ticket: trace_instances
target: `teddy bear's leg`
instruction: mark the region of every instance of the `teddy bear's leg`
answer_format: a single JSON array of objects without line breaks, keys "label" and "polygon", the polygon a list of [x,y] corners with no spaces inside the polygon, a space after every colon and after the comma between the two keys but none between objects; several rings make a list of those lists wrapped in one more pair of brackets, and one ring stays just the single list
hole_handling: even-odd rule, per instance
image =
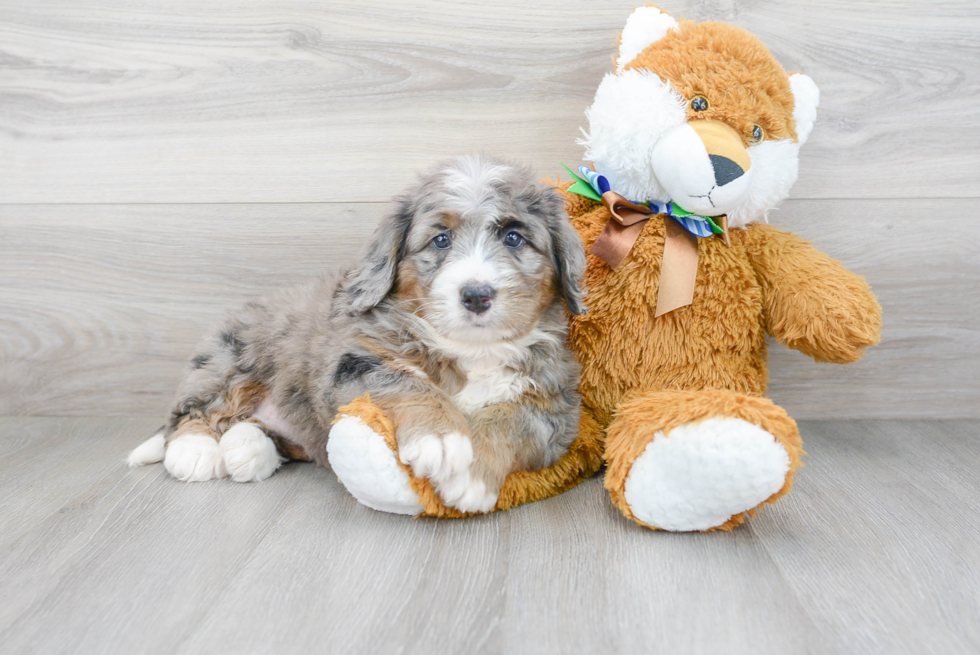
[{"label": "teddy bear's leg", "polygon": [[327,443],[328,460],[332,469],[349,492],[361,503],[375,510],[401,514],[416,515],[425,509],[410,482],[410,476],[399,462],[393,443],[393,427],[388,424],[378,408],[367,399],[360,399],[343,408],[332,428]]},{"label": "teddy bear's leg", "polygon": [[794,471],[800,466],[802,444],[795,422],[780,408],[764,397],[751,397],[722,390],[696,391],[653,391],[634,395],[618,409],[607,431],[605,484],[615,505],[629,518],[646,527],[673,531],[728,530],[742,522],[762,504],[773,502],[789,491]]}]

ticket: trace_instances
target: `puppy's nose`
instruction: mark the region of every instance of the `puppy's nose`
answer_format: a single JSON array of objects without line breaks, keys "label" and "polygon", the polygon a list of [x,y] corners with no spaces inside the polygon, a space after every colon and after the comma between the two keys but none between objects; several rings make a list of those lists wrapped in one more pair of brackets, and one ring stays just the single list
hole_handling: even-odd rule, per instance
[{"label": "puppy's nose", "polygon": [[495,295],[495,291],[490,285],[471,285],[464,287],[461,291],[461,301],[464,307],[469,311],[479,314],[484,312],[490,307]]},{"label": "puppy's nose", "polygon": [[717,186],[721,187],[742,176],[745,171],[734,161],[726,157],[713,154],[709,156],[712,165]]}]

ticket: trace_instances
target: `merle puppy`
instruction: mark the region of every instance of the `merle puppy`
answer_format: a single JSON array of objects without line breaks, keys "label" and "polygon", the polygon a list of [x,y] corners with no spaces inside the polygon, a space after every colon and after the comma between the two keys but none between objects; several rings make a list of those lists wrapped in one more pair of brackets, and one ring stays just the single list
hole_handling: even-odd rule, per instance
[{"label": "merle puppy", "polygon": [[357,263],[336,275],[248,304],[228,318],[195,354],[165,429],[130,454],[131,466],[163,460],[168,471],[179,480],[198,481],[229,476],[238,482],[266,479],[289,457],[327,465],[326,441],[338,407],[366,393],[394,421],[400,459],[418,476],[430,479],[445,503],[463,511],[491,510],[505,476],[512,471],[543,468],[558,460],[577,435],[580,413],[579,366],[565,345],[567,314],[584,312],[579,281],[586,263],[583,247],[555,191],[535,180],[528,169],[486,157],[460,157],[440,164],[399,197]]}]

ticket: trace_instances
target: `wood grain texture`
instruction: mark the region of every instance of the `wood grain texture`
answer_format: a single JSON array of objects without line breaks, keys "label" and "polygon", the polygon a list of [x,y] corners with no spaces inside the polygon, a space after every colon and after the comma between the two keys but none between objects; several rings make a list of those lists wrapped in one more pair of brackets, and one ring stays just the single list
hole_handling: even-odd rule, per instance
[{"label": "wood grain texture", "polygon": [[[616,0],[599,5],[585,0],[500,1],[493,4],[351,0],[322,3],[299,0],[129,2],[121,0],[69,3],[59,0],[1,1],[0,14],[0,203],[79,202],[93,203],[362,201],[384,199],[410,179],[412,171],[446,155],[485,150],[529,161],[543,175],[556,173],[559,160],[574,161],[582,156],[575,140],[598,82],[611,67],[615,40],[636,0]],[[980,95],[980,14],[971,0],[941,1],[925,6],[915,0],[863,3],[844,0],[765,2],[678,0],[664,5],[673,14],[730,21],[756,32],[788,69],[808,72],[823,89],[821,109],[812,139],[803,150],[797,198],[978,197],[976,170],[980,164],[980,124],[975,107]]]},{"label": "wood grain texture", "polygon": [[[185,362],[208,327],[245,300],[303,280],[352,258],[388,207],[383,204],[208,205],[0,206],[0,408],[0,415],[50,415],[165,414]],[[980,285],[980,223],[962,220],[973,211],[972,201],[790,200],[771,220],[814,241],[818,246],[870,280],[885,309],[884,341],[859,363],[847,366],[818,364],[775,343],[771,349],[771,396],[798,418],[853,417],[947,418],[980,416]]]},{"label": "wood grain texture", "polygon": [[[629,523],[613,508],[598,477],[559,497],[484,517],[462,520],[413,519],[374,512],[354,502],[330,472],[305,464],[289,465],[262,484],[178,483],[157,465],[129,471],[119,460],[155,424],[145,419],[0,419],[0,481],[20,465],[12,459],[30,433],[51,469],[34,505],[0,504],[0,525],[21,525],[0,543],[0,640],[4,653],[283,653],[649,653],[652,645],[665,652],[779,653],[968,654],[980,649],[976,617],[980,607],[980,485],[975,474],[980,422],[826,421],[800,423],[809,456],[791,494],[733,533],[677,534],[651,532]],[[3,498],[23,482],[3,487]]]}]

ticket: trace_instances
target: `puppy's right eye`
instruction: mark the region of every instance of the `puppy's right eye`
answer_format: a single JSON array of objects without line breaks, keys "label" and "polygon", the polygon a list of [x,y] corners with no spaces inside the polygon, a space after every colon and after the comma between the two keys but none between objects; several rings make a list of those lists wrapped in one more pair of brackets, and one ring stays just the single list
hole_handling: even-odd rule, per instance
[{"label": "puppy's right eye", "polygon": [[436,236],[432,239],[432,245],[438,249],[448,249],[451,245],[451,240],[447,234],[443,233]]}]

